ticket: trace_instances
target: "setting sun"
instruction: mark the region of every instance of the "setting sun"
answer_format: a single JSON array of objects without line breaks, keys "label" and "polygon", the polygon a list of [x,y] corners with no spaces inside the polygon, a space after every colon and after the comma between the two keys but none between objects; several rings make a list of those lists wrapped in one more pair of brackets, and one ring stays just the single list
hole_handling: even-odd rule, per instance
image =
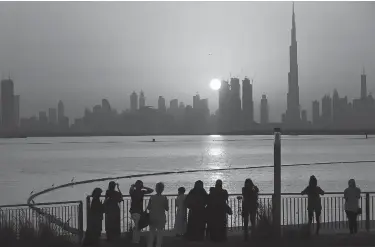
[{"label": "setting sun", "polygon": [[212,79],[210,83],[210,86],[212,90],[219,90],[221,86],[221,81],[218,79]]}]

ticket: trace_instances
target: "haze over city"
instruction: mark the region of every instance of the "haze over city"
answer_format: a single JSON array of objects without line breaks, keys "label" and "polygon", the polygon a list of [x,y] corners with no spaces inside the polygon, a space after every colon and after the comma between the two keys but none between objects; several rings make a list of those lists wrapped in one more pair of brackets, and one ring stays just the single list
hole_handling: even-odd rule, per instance
[{"label": "haze over city", "polygon": [[[15,85],[15,91],[21,95],[20,116],[30,116],[57,103],[60,99],[64,101],[66,115],[72,118],[82,116],[85,107],[91,107],[104,98],[108,99],[113,107],[120,111],[130,107],[129,97],[132,92],[143,90],[147,97],[147,104],[157,106],[158,95],[163,95],[168,101],[175,98],[192,105],[192,96],[198,91],[202,97],[209,99],[210,110],[213,114],[218,106],[218,93],[209,88],[209,83],[212,78],[229,79],[230,74],[242,78],[246,76],[254,79],[253,92],[255,119],[259,121],[259,107],[261,96],[264,92],[269,99],[271,121],[279,121],[286,108],[286,95],[288,88],[289,52],[292,6],[292,2],[234,2],[124,3],[115,2],[97,3],[9,3],[0,3],[0,29],[2,36],[0,47],[0,70],[5,78],[10,73]],[[367,83],[368,93],[375,90],[375,66],[373,45],[375,41],[374,3],[326,2],[297,2],[295,6],[297,33],[300,98],[301,108],[307,109],[311,119],[311,102],[336,88],[341,95],[348,95],[349,100],[359,95],[360,75],[364,66],[368,75]]]}]

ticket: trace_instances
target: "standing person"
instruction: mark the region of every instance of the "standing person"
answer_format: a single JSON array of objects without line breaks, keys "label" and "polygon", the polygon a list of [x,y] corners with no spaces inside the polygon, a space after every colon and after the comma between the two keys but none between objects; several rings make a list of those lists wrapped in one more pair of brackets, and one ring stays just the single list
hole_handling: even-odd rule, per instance
[{"label": "standing person", "polygon": [[320,234],[319,233],[320,227],[320,217],[322,209],[320,195],[324,195],[324,191],[318,186],[317,185],[317,181],[316,177],[312,175],[309,181],[309,185],[300,193],[303,195],[308,195],[308,209],[307,207],[308,213],[309,221],[308,223],[310,228],[311,226],[314,214],[315,211],[315,214],[317,224],[316,235]]},{"label": "standing person", "polygon": [[88,216],[88,223],[84,241],[83,244],[85,246],[95,245],[94,246],[99,244],[99,242],[102,230],[102,225],[104,209],[104,206],[100,200],[100,197],[103,191],[99,188],[95,188],[92,193],[92,199]]},{"label": "standing person", "polygon": [[139,244],[140,238],[140,232],[138,224],[141,217],[141,214],[143,214],[143,205],[144,195],[147,194],[153,193],[153,189],[146,187],[144,187],[143,183],[141,180],[137,180],[130,188],[129,193],[131,197],[131,207],[130,209],[131,217],[134,222],[133,234],[132,238],[132,242],[136,244]]},{"label": "standing person", "polygon": [[185,193],[185,189],[184,187],[180,187],[178,190],[178,195],[176,201],[176,207],[177,209],[175,227],[176,235],[178,236],[182,236],[184,235],[186,231],[187,219],[187,210],[185,202],[186,197]]},{"label": "standing person", "polygon": [[162,195],[162,193],[164,190],[164,184],[160,182],[157,183],[155,189],[157,194],[150,197],[149,203],[147,207],[150,213],[150,230],[148,242],[148,247],[152,247],[154,242],[155,233],[156,231],[156,247],[161,247],[162,244],[163,232],[166,222],[166,216],[164,212],[169,211],[168,200],[166,196]]},{"label": "standing person", "polygon": [[361,192],[360,188],[356,187],[356,184],[354,179],[350,179],[348,182],[348,188],[346,188],[344,192],[345,204],[345,210],[349,223],[350,234],[356,234],[357,232],[357,216],[361,209],[360,210],[359,204],[359,200],[361,196]]},{"label": "standing person", "polygon": [[227,237],[226,227],[227,223],[228,204],[228,194],[227,190],[223,189],[221,180],[217,180],[214,188],[211,188],[210,191],[207,208],[208,214],[208,224],[209,234],[211,241],[216,242],[222,242],[226,241]]},{"label": "standing person", "polygon": [[250,179],[246,179],[244,185],[242,189],[242,194],[243,198],[242,205],[242,216],[244,219],[244,237],[246,241],[248,238],[248,229],[249,217],[250,215],[251,231],[253,234],[255,227],[255,222],[258,205],[258,197],[259,191],[258,187],[254,185],[253,181]]},{"label": "standing person", "polygon": [[186,198],[186,205],[189,210],[187,229],[186,235],[189,241],[204,241],[205,231],[206,217],[205,217],[208,195],[206,191],[203,186],[203,182],[200,180],[196,181],[193,189],[189,193]]},{"label": "standing person", "polygon": [[[113,181],[112,181],[110,182],[109,183],[108,190],[106,191],[105,200],[104,204],[105,204],[106,215],[105,222],[106,236],[107,234],[107,240],[110,241],[116,240],[120,237],[121,233],[121,227],[120,210],[119,203],[123,201],[122,194],[119,187],[119,184],[117,184]],[[114,190],[117,186],[118,191]]]}]

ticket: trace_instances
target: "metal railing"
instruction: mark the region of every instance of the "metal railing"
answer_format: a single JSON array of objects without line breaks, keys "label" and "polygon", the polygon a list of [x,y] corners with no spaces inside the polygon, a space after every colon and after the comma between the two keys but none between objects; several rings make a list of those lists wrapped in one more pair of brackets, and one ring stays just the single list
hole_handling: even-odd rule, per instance
[{"label": "metal railing", "polygon": [[[321,229],[325,229],[336,230],[348,228],[348,222],[345,211],[345,203],[343,193],[329,192],[321,197],[322,213],[320,218],[321,222]],[[307,197],[303,196],[298,193],[282,193],[281,218],[281,223],[283,227],[301,227],[308,223],[307,201]],[[375,227],[375,206],[374,202],[375,192],[366,192],[361,194],[360,205],[362,209],[362,214],[358,216],[358,228],[367,231]],[[233,215],[228,215],[227,220],[228,231],[241,231],[243,225],[241,194],[231,194],[229,197],[229,205],[232,209]],[[130,232],[133,226],[133,222],[129,213],[131,200],[129,195],[123,195],[124,201],[120,203],[121,227],[122,232]],[[169,206],[169,210],[166,214],[166,230],[173,230],[175,221],[176,211],[176,207],[175,200],[178,195],[167,195]],[[259,203],[263,209],[268,212],[272,212],[272,194],[259,194]],[[86,211],[88,212],[91,199],[90,195],[86,199]],[[145,196],[144,203],[144,209],[148,204],[149,196]],[[105,228],[103,220],[103,231]]]},{"label": "metal railing", "polygon": [[83,234],[83,205],[82,201],[67,201],[63,202],[42,203],[7,205],[0,206],[0,228],[11,228],[18,236],[23,227],[31,228],[37,232],[45,227],[53,231],[54,234],[60,236],[77,237],[81,241]]}]

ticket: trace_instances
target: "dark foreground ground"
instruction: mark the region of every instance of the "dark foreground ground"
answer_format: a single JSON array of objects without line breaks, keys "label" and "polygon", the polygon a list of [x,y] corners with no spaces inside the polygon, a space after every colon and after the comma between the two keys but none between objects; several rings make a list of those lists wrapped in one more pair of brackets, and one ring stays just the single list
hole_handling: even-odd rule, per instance
[{"label": "dark foreground ground", "polygon": [[[350,247],[351,246],[362,246],[364,247],[375,246],[375,234],[367,233],[360,233],[357,235],[342,234],[313,236],[308,237],[296,236],[292,236],[284,237],[278,241],[275,239],[270,238],[249,240],[246,243],[240,235],[228,237],[228,241],[225,243],[213,243],[209,241],[199,242],[187,242],[186,240],[174,237],[164,237],[163,242],[163,247],[188,247],[203,246],[212,247],[217,246],[228,247],[226,246],[243,247],[247,246],[272,247],[278,246],[285,247],[298,247],[315,246],[319,247],[344,246]],[[109,244],[104,241],[101,245],[102,247],[129,246],[147,247],[146,238],[142,238],[140,245],[134,245],[127,241],[123,240],[116,244]]]}]

